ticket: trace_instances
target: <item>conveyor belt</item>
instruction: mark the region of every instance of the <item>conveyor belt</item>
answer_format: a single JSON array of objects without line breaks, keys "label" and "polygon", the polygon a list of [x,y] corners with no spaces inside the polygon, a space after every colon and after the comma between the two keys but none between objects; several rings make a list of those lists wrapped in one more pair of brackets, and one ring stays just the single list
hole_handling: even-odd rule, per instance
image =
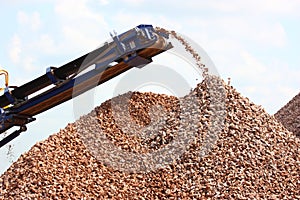
[{"label": "conveyor belt", "polygon": [[[15,108],[11,110],[13,112],[25,115],[33,116],[38,114],[53,107],[73,98],[73,97],[78,95],[103,83],[130,69],[135,66],[131,66],[123,62],[121,62],[103,71],[95,69],[73,80],[68,83],[58,87],[52,89],[51,93],[48,91],[31,99],[25,104]],[[165,44],[161,40],[159,43],[152,47],[140,51],[138,55],[144,58],[149,59],[167,50]],[[73,94],[73,87],[76,82],[76,89]],[[45,99],[44,101],[41,101],[41,97]],[[57,93],[54,96],[53,93]],[[51,98],[47,96],[51,95]]]},{"label": "conveyor belt", "polygon": [[[13,105],[0,111],[0,134],[14,126],[19,126],[20,129],[12,133],[4,139],[0,141],[0,148],[16,137],[22,132],[26,130],[26,124],[35,120],[34,116],[75,97],[97,86],[134,67],[140,67],[152,62],[153,57],[173,47],[167,40],[168,37],[162,33],[156,33],[151,25],[141,25],[122,34],[113,36],[113,42],[106,43],[101,47],[70,62],[58,68],[49,68],[46,74],[39,77],[23,85],[12,90],[7,90],[0,98],[0,108],[9,105]],[[28,96],[52,84],[56,86],[27,100]],[[77,74],[93,64],[95,68],[80,75]],[[112,67],[111,63],[116,63]]]},{"label": "conveyor belt", "polygon": [[[93,64],[99,60],[99,56],[103,58],[111,56],[115,56],[113,54],[109,54],[111,49],[112,52],[116,48],[122,48],[118,46],[118,41],[114,41],[105,44],[101,47],[78,58],[60,67],[53,70],[54,75],[59,79],[65,80],[69,76],[75,74],[73,73],[78,73]],[[32,94],[52,84],[52,82],[46,74],[45,74],[29,82],[10,91],[11,95],[12,96],[17,99],[23,99]],[[0,109],[10,104],[11,103],[5,94],[0,97]],[[118,36],[118,38],[121,41],[132,35],[133,29]],[[151,25],[140,25],[139,28],[152,27]]]}]

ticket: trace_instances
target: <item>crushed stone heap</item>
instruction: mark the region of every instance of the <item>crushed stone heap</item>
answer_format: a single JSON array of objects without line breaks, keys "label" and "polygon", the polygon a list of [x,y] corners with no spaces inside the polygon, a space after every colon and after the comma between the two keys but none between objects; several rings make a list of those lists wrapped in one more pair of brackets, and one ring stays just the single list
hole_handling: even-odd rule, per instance
[{"label": "crushed stone heap", "polygon": [[[184,99],[195,95],[200,106],[196,108],[199,113],[196,126],[181,127],[179,123],[186,124],[182,118],[185,112],[191,112],[194,105],[187,105],[183,107],[188,110],[181,112],[180,99],[170,96],[152,93],[131,92],[114,98],[103,103],[89,114],[70,124],[66,128],[33,146],[28,152],[23,154],[0,178],[0,199],[23,199],[30,198],[45,199],[49,198],[58,199],[106,199],[110,198],[119,199],[167,199],[171,198],[182,199],[194,198],[199,199],[229,199],[255,199],[259,198],[272,199],[300,199],[300,140],[288,131],[262,108],[254,104],[240,94],[231,86],[224,84],[226,95],[225,99],[226,109],[225,122],[212,147],[205,155],[199,154],[202,144],[210,126],[209,119],[211,98],[208,89],[208,84],[205,79]],[[88,140],[90,134],[94,134],[95,138],[103,136],[121,151],[138,154],[155,152],[165,147],[178,137],[179,131],[189,134],[194,134],[195,138],[189,141],[188,146],[178,157],[173,158],[170,153],[168,164],[162,167],[140,173],[136,171],[121,171],[127,167],[119,164],[116,168],[108,162],[101,162],[101,155],[95,154],[98,143],[94,140]],[[126,125],[128,119],[122,117],[127,115],[119,102],[123,102],[125,95],[131,96],[129,103],[129,113],[133,121],[140,126],[131,129],[136,133],[126,134],[126,127],[120,128],[113,116],[120,116],[118,123]],[[162,112],[151,111],[154,105],[160,106],[160,110],[164,110],[165,124],[155,131],[143,129],[154,119],[160,116]],[[103,148],[103,155],[109,155],[105,150]],[[140,164],[133,162],[132,167]],[[140,138],[138,134],[146,134]]]},{"label": "crushed stone heap", "polygon": [[283,107],[274,115],[276,119],[282,123],[287,129],[295,134],[299,137],[300,137],[300,93],[299,93]]}]

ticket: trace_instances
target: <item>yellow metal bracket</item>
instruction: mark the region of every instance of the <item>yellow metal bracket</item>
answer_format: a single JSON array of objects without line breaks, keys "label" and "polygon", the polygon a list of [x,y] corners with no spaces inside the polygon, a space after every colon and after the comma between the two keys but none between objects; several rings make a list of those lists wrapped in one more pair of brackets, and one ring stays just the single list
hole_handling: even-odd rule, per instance
[{"label": "yellow metal bracket", "polygon": [[0,87],[0,91],[5,89],[7,86],[8,88],[9,76],[9,75],[7,71],[3,69],[0,69],[0,75],[4,75],[5,76],[5,88],[1,88]]}]

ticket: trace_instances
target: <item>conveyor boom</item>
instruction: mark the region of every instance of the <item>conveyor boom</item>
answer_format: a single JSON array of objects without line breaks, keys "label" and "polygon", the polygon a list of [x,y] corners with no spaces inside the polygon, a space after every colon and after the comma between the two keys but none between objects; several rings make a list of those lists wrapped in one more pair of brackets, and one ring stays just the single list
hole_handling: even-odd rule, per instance
[{"label": "conveyor boom", "polygon": [[[103,46],[68,63],[58,68],[50,67],[47,69],[45,74],[19,87],[13,88],[7,87],[4,93],[0,98],[0,105],[1,109],[0,116],[0,134],[15,126],[21,127],[13,133],[0,141],[0,148],[19,135],[21,132],[26,130],[26,124],[35,120],[34,116],[75,97],[93,88],[134,67],[142,67],[151,62],[153,57],[173,47],[168,40],[168,36],[162,33],[155,31],[152,25],[140,25],[120,35],[113,35],[111,34],[113,41],[105,43]],[[28,96],[35,93],[52,84],[54,85],[52,88],[40,94],[28,99]],[[95,67],[91,70],[83,73],[83,70],[94,65]]]}]

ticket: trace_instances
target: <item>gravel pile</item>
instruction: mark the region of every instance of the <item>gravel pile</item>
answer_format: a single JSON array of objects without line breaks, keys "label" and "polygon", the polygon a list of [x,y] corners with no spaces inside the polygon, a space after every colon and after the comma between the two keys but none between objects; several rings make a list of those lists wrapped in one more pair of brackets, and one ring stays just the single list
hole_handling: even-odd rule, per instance
[{"label": "gravel pile", "polygon": [[[23,154],[0,178],[0,199],[22,199],[30,198],[45,199],[49,198],[58,199],[106,199],[110,198],[119,199],[167,199],[171,198],[182,199],[193,198],[200,199],[204,198],[221,199],[227,198],[240,199],[255,199],[259,198],[272,199],[300,199],[300,140],[288,131],[272,116],[259,106],[255,105],[246,98],[242,97],[233,87],[221,82],[224,86],[226,110],[225,120],[219,134],[214,137],[215,141],[207,152],[203,151],[203,144],[207,144],[207,136],[213,136],[209,132],[214,125],[215,121],[211,121],[214,109],[219,105],[212,106],[212,91],[220,92],[220,88],[211,89],[210,80],[207,78],[184,98],[178,98],[161,94],[133,92],[122,95],[105,102],[88,114],[59,132],[51,136],[46,140],[35,145],[28,152]],[[166,149],[168,154],[163,161],[153,158],[154,165],[148,160],[129,160],[135,163],[126,162],[124,155],[151,155],[161,149]],[[114,152],[110,149],[113,145],[120,152],[128,152],[123,155]],[[144,128],[154,124],[158,123],[157,130]],[[186,121],[189,116],[193,116],[196,110],[199,116]],[[191,99],[196,100],[194,104],[184,103]],[[167,149],[173,144],[179,149]],[[128,120],[128,115],[134,123],[134,127]],[[181,142],[182,134],[185,140]],[[97,141],[102,138],[105,142]]]},{"label": "gravel pile", "polygon": [[297,95],[283,107],[274,115],[276,119],[282,123],[287,129],[295,134],[299,137],[300,137],[300,93]]},{"label": "gravel pile", "polygon": [[255,105],[246,98],[242,97],[232,86],[227,85],[218,78],[208,75],[208,70],[201,62],[200,57],[184,39],[174,31],[170,31],[160,28],[155,30],[168,34],[177,39],[194,58],[198,67],[202,70],[204,79],[200,84],[185,97],[179,98],[160,94],[150,93],[130,92],[119,96],[105,102],[91,112],[44,141],[36,144],[28,152],[23,154],[0,178],[0,199],[188,199],[256,199],[260,198],[271,199],[300,199],[300,140],[288,131],[272,116],[267,113],[259,106]]}]

